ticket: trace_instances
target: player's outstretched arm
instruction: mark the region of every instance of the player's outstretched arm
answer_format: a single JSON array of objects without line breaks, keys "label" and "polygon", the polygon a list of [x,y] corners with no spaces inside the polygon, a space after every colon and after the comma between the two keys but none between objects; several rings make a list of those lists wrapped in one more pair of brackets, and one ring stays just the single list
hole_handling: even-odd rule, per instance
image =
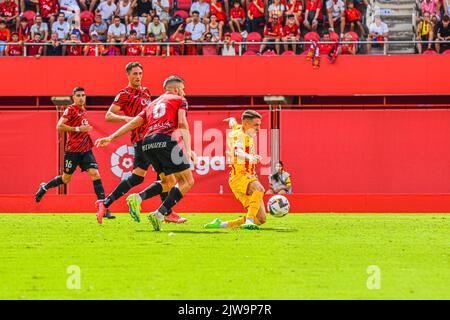
[{"label": "player's outstretched arm", "polygon": [[227,118],[222,121],[227,122],[228,122],[229,128],[230,128],[234,129],[238,124],[235,118],[234,117],[230,117],[228,118]]},{"label": "player's outstretched arm", "polygon": [[135,116],[131,121],[124,125],[111,135],[108,137],[100,138],[96,140],[95,145],[97,148],[100,147],[105,147],[111,142],[118,138],[139,127],[144,123],[144,120],[139,116]]},{"label": "player's outstretched arm", "polygon": [[116,105],[117,104],[112,104],[108,110],[105,116],[105,120],[108,122],[124,122],[122,121],[128,122],[132,120],[134,118],[132,117],[121,115],[119,113],[121,110],[120,106]]}]

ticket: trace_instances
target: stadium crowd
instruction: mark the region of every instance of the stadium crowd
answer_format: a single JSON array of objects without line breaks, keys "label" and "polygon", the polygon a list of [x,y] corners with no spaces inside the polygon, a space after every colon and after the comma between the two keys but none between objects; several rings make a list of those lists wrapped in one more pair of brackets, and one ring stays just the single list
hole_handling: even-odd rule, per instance
[{"label": "stadium crowd", "polygon": [[[365,12],[369,0],[198,0],[194,2],[190,0],[0,0],[0,55],[18,56],[26,54],[30,56],[49,55],[91,56],[138,55],[152,56],[163,55],[193,55],[282,54],[299,54],[308,50],[308,45],[295,45],[295,41],[356,41],[363,38],[371,41],[388,40],[388,27],[378,16],[368,29],[364,26]],[[433,22],[424,16],[419,37],[432,39],[435,33],[427,26]],[[343,44],[341,54],[357,54],[357,44]],[[320,54],[328,54],[334,44],[319,44]],[[255,44],[240,48],[234,42],[267,42],[270,44]],[[367,52],[371,51],[371,46],[367,44]],[[166,43],[176,44],[167,47]],[[441,28],[441,37],[448,33],[443,33]],[[26,50],[23,43],[27,43]]]},{"label": "stadium crowd", "polygon": [[424,43],[417,43],[417,52],[422,53],[431,54],[442,53],[450,49],[450,42],[440,43],[427,42],[430,41],[443,41],[445,40],[450,41],[450,20],[449,13],[450,0],[423,0],[420,4],[420,9],[416,27],[416,40],[428,41]]}]

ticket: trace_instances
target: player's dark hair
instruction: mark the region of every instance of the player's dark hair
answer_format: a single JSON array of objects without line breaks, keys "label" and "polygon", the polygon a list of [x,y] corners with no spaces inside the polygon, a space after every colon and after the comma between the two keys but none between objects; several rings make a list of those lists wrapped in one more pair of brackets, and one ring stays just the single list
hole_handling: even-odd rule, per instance
[{"label": "player's dark hair", "polygon": [[86,90],[82,87],[78,86],[79,87],[75,87],[73,90],[73,93],[74,95],[78,92],[84,91],[83,92]]},{"label": "player's dark hair", "polygon": [[246,110],[242,115],[241,117],[242,121],[247,120],[252,120],[258,118],[258,119],[262,119],[262,118],[261,114],[253,110]]},{"label": "player's dark hair", "polygon": [[184,83],[184,81],[181,77],[174,75],[172,76],[168,76],[170,77],[166,78],[163,84],[164,91],[165,90],[167,90],[167,88],[170,84],[175,83]]},{"label": "player's dark hair", "polygon": [[143,70],[143,66],[138,62],[129,62],[126,66],[126,73],[129,74],[133,68],[138,67],[142,69],[140,70]]}]

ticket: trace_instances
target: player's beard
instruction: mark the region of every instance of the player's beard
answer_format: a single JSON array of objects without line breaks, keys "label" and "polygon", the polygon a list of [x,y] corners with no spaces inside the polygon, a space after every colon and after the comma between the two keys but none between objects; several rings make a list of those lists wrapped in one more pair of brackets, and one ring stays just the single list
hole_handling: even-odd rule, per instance
[{"label": "player's beard", "polygon": [[252,138],[255,138],[257,134],[256,130],[252,129],[248,129],[246,133],[246,134]]}]

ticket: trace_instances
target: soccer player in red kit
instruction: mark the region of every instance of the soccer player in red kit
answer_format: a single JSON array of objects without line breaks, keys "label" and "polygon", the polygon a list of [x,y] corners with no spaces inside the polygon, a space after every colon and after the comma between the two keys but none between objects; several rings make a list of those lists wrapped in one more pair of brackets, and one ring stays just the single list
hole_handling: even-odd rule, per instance
[{"label": "soccer player in red kit", "polygon": [[[19,35],[17,32],[13,32],[11,38],[11,44],[8,44],[7,48],[6,46],[5,54],[8,56],[23,56],[24,49],[23,45],[20,41],[19,39]],[[20,44],[15,44],[18,43]]]},{"label": "soccer player in red kit", "polygon": [[[64,172],[61,176],[57,176],[53,179],[46,183],[41,183],[35,197],[36,202],[40,202],[48,189],[57,187],[62,184],[68,184],[71,180],[73,173],[79,165],[82,171],[87,171],[93,183],[94,189],[98,199],[104,199],[105,195],[96,160],[92,151],[93,143],[89,133],[93,128],[89,123],[85,106],[86,98],[85,90],[80,87],[76,87],[73,91],[73,104],[67,107],[63,115],[59,120],[57,126],[58,131],[64,132],[68,132],[68,139],[65,147],[64,160]],[[97,216],[97,220],[101,225],[103,216]]]},{"label": "soccer player in red kit", "polygon": [[[196,155],[191,149],[191,139],[186,114],[188,106],[184,94],[184,80],[177,76],[170,76],[164,82],[165,93],[155,100],[130,121],[108,137],[99,139],[94,143],[98,147],[105,147],[111,142],[130,131],[145,128],[145,137],[142,143],[142,152],[145,158],[153,167],[162,179],[156,181],[146,189],[147,199],[162,193],[169,191],[167,197],[157,210],[149,214],[148,218],[156,231],[161,231],[161,222],[169,213],[173,206],[181,200],[183,196],[194,185],[194,179],[190,168],[190,164],[183,151],[173,136],[175,130],[180,129],[182,139],[187,154],[196,164]],[[177,183],[172,188],[163,177],[174,175]]]},{"label": "soccer player in red kit", "polygon": [[[141,82],[143,74],[143,66],[138,62],[131,62],[126,65],[126,71],[128,78],[128,86],[121,90],[110,107],[105,117],[106,121],[111,122],[129,122],[151,103],[151,98],[150,91],[145,87],[141,86]],[[139,127],[131,131],[131,141],[134,147],[134,157],[133,170],[131,176],[121,181],[111,194],[106,197],[104,202],[98,201],[98,210],[103,211],[107,208],[116,200],[125,194],[132,188],[142,183],[150,164],[145,158],[142,149],[142,141],[145,136],[145,127]],[[173,222],[182,223],[188,220],[180,217],[173,212],[169,212],[170,213],[166,218],[166,222]],[[174,176],[163,177],[175,185]],[[160,198],[164,201],[168,193],[162,193]],[[130,213],[135,220],[139,221],[131,210]],[[145,189],[141,194],[145,199]]]}]

